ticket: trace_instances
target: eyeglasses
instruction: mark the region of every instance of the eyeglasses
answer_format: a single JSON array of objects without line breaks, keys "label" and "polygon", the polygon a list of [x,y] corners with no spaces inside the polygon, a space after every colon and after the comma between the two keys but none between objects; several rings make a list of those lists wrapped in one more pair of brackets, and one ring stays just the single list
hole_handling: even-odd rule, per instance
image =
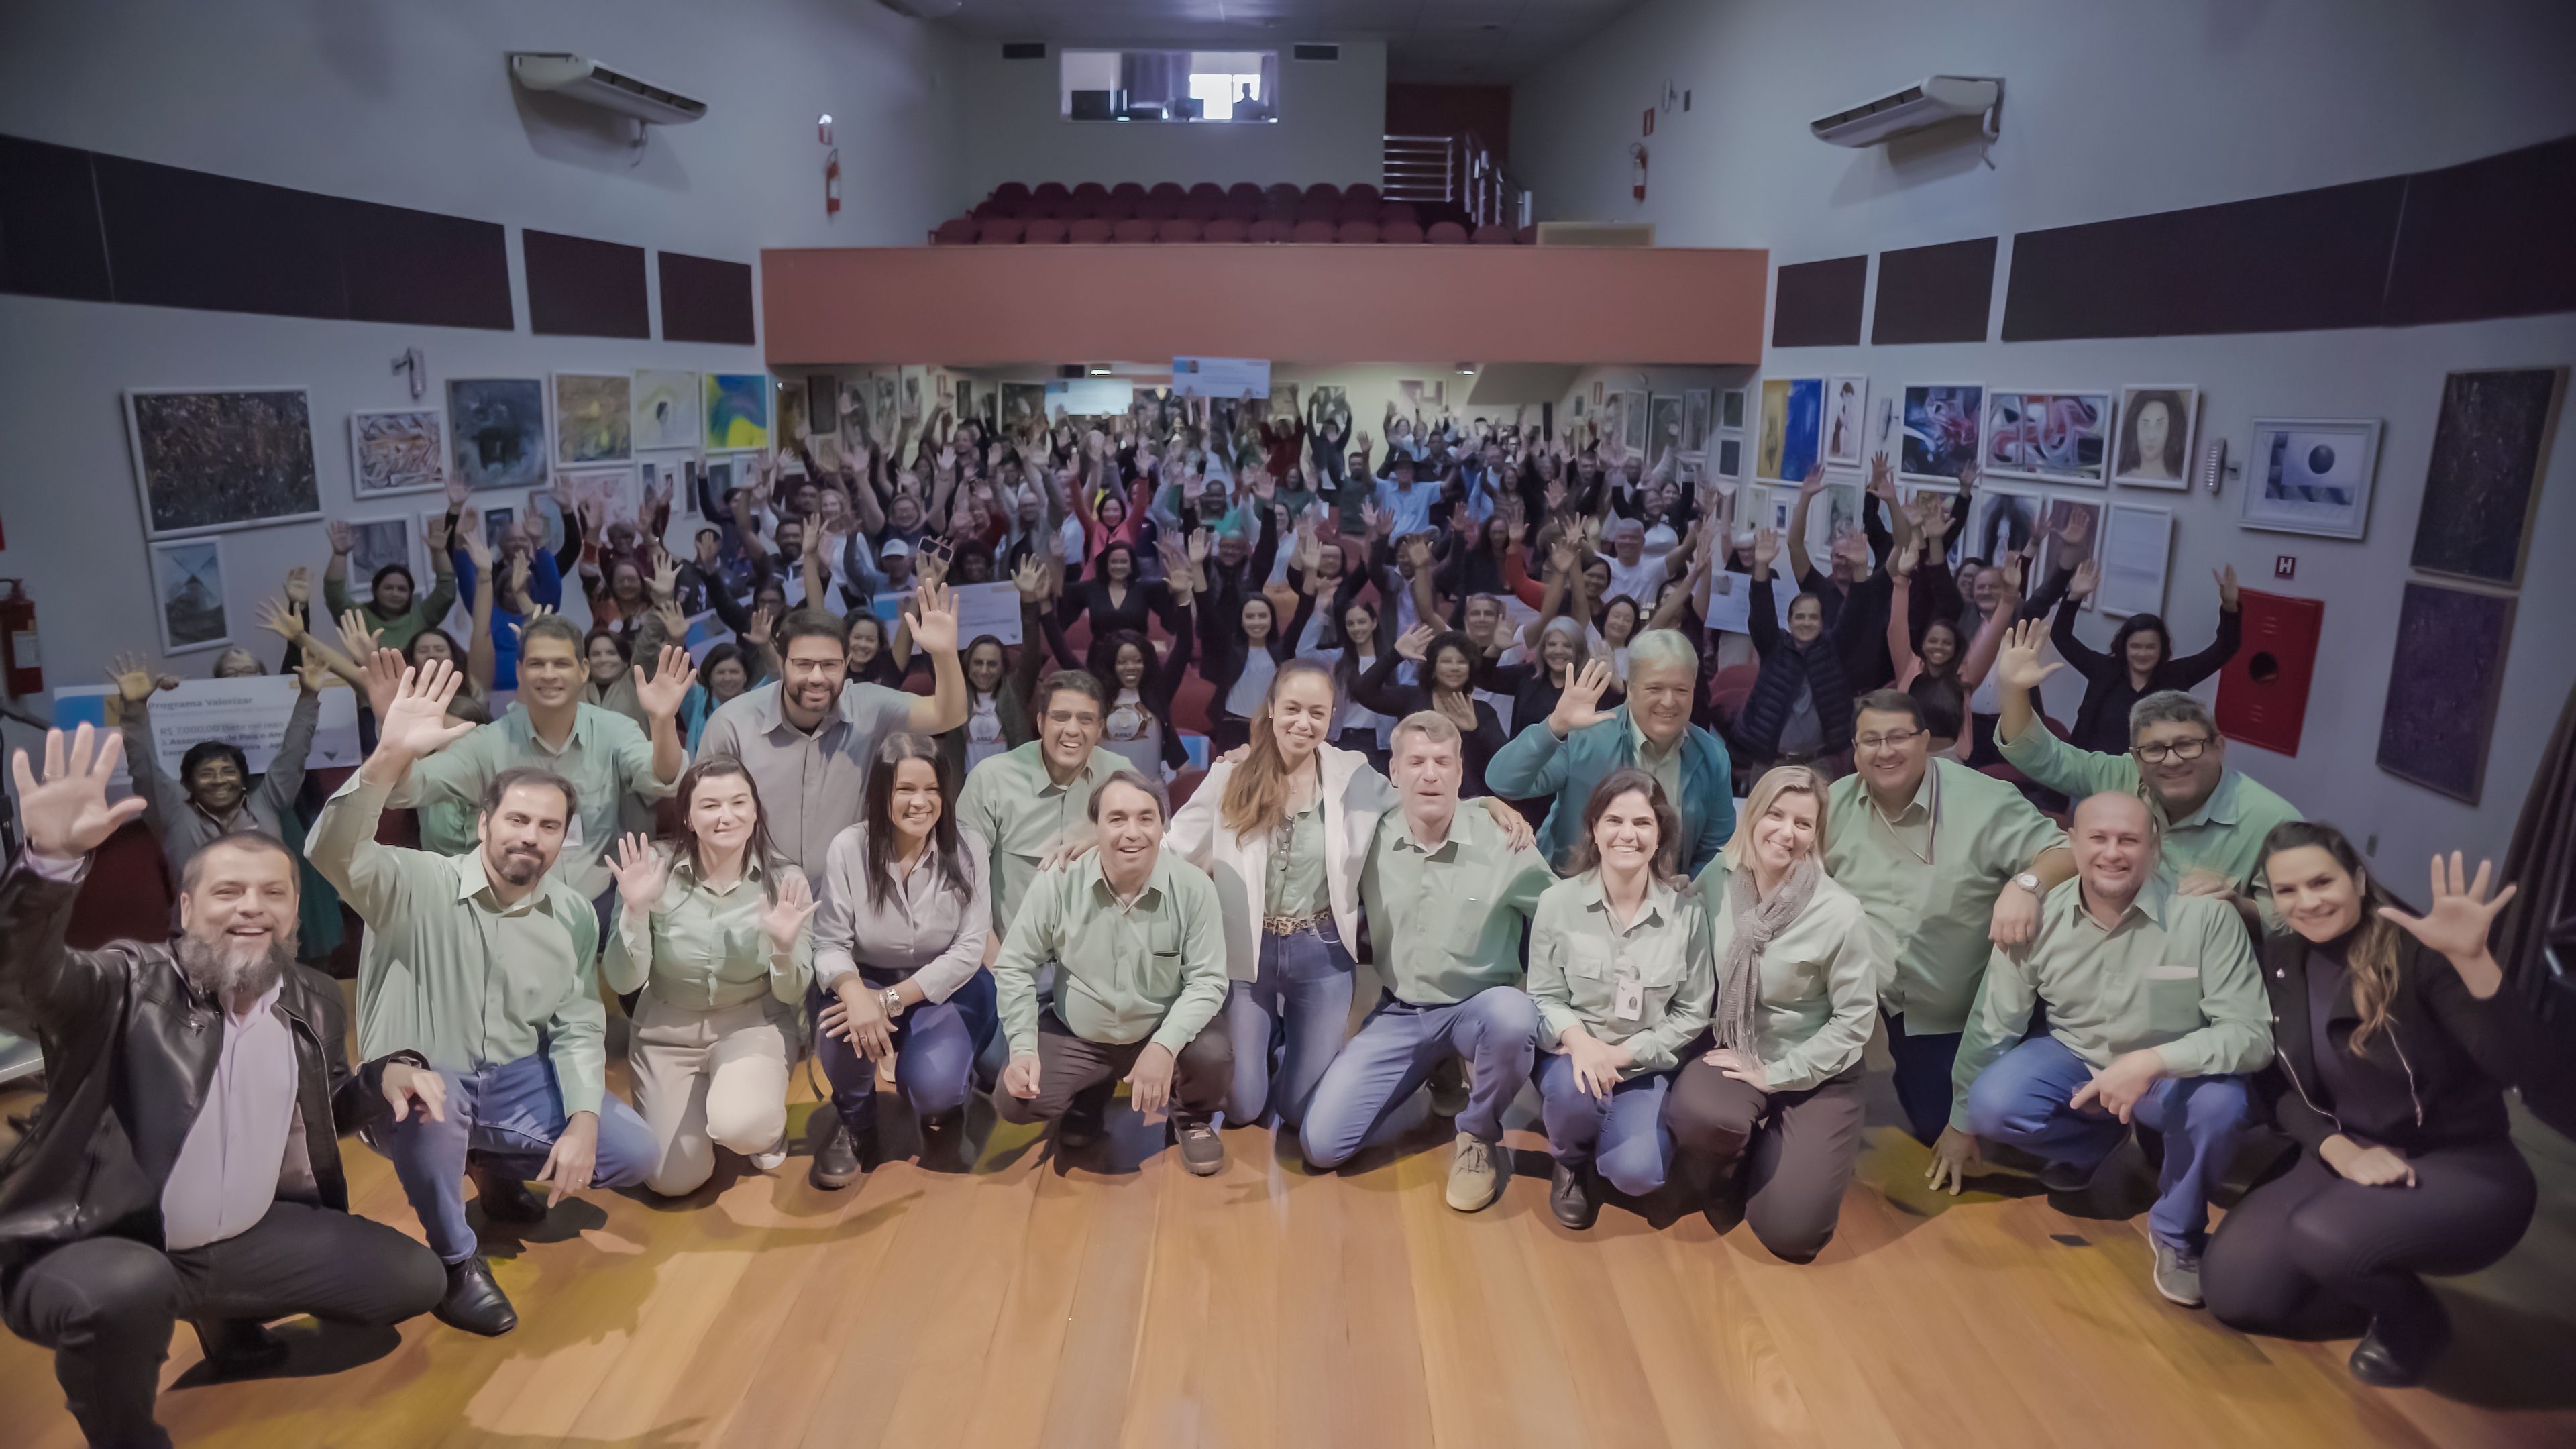
[{"label": "eyeglasses", "polygon": [[1883,734],[1860,736],[1854,742],[1858,750],[1875,751],[1885,749],[1900,749],[1927,732],[1920,729],[1887,732]]},{"label": "eyeglasses", "polygon": [[2197,736],[2162,744],[2135,745],[2131,752],[2140,762],[2151,765],[2163,763],[2169,757],[2185,763],[2198,759],[2213,741],[2210,736]]}]

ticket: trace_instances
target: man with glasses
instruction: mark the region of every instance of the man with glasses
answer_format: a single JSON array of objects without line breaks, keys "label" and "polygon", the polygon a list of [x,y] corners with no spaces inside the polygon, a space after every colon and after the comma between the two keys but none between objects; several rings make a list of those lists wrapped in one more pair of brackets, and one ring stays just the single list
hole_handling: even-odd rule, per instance
[{"label": "man with glasses", "polygon": [[2038,924],[2041,898],[2075,872],[2062,832],[2011,786],[1949,758],[1933,759],[1921,706],[1906,692],[1880,689],[1858,700],[1853,773],[1829,791],[1826,869],[1897,943],[1893,976],[1881,983],[1880,1001],[1895,1062],[1895,1088],[1913,1136],[1935,1147],[1933,1183],[1955,1177],[1975,1155],[1975,1140],[1951,1128],[1953,1059],[1993,948],[2028,942]]},{"label": "man with glasses", "polygon": [[2252,929],[2259,930],[2270,896],[2261,872],[2263,842],[2274,826],[2303,818],[2298,810],[2273,791],[2226,765],[2226,745],[2205,705],[2178,689],[2143,696],[2130,710],[2128,755],[2112,755],[2083,750],[2060,739],[2038,719],[2032,692],[2063,664],[2041,660],[2048,639],[2047,624],[2036,620],[2013,626],[1996,663],[2002,709],[1996,737],[2005,759],[2034,781],[2078,800],[2103,791],[2135,795],[2146,802],[2162,834],[2160,875],[2178,894],[2222,897]]}]

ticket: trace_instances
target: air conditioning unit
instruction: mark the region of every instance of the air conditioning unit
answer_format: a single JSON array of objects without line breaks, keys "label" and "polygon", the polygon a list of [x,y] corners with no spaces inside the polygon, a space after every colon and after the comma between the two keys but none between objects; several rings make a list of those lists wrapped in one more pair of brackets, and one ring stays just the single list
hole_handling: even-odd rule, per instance
[{"label": "air conditioning unit", "polygon": [[508,55],[514,78],[528,89],[553,92],[652,124],[683,124],[700,118],[709,110],[706,103],[641,80],[581,56],[566,53],[513,52]]},{"label": "air conditioning unit", "polygon": [[1936,75],[1901,90],[1811,122],[1810,131],[1818,138],[1837,145],[1857,148],[1871,146],[1894,137],[1958,118],[1984,114],[1986,138],[1991,139],[1998,133],[1998,112],[2004,84],[2001,78]]}]

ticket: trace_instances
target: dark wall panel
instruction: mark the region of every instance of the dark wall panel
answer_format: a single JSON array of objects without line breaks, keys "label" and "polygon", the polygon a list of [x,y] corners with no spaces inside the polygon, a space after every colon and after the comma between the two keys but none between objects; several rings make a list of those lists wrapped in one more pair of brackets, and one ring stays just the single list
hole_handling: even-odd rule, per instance
[{"label": "dark wall panel", "polygon": [[534,334],[650,338],[644,249],[638,247],[525,229],[522,233],[532,330]]},{"label": "dark wall panel", "polygon": [[1773,347],[1858,345],[1860,339],[1869,257],[1863,255],[1780,266],[1776,275],[1771,343]]},{"label": "dark wall panel", "polygon": [[111,300],[112,293],[90,156],[86,151],[0,136],[0,291],[100,301]]},{"label": "dark wall panel", "polygon": [[2406,178],[2397,177],[2106,222],[2017,234],[2002,340],[2228,334],[2377,326]]},{"label": "dark wall panel", "polygon": [[1988,238],[1882,252],[1870,340],[1877,345],[1987,341],[1998,239]]},{"label": "dark wall panel", "polygon": [[659,255],[663,340],[749,345],[757,342],[753,306],[753,273],[750,265],[663,251]]},{"label": "dark wall panel", "polygon": [[94,164],[117,301],[139,304],[323,318],[347,316],[347,299],[340,262],[335,197],[95,153]]},{"label": "dark wall panel", "polygon": [[355,320],[509,330],[516,326],[509,279],[506,230],[503,225],[352,200],[341,204],[341,232],[350,317]]},{"label": "dark wall panel", "polygon": [[2576,310],[2576,136],[2408,178],[2381,321],[2386,325],[2412,325]]}]

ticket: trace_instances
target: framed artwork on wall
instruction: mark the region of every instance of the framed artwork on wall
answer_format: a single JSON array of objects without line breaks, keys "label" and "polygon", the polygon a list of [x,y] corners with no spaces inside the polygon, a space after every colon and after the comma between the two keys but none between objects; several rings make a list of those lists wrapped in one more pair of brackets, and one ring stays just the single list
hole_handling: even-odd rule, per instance
[{"label": "framed artwork on wall", "polygon": [[2446,379],[2411,560],[2416,569],[2518,586],[2545,459],[2566,376],[2565,367],[2451,373]]},{"label": "framed artwork on wall", "polygon": [[370,580],[380,568],[398,564],[408,569],[416,568],[410,545],[410,521],[405,516],[352,520],[349,524],[353,546],[349,558],[350,577],[359,580]]},{"label": "framed artwork on wall", "polygon": [[472,490],[526,489],[543,483],[549,453],[544,382],[534,378],[454,378],[446,382],[452,467]]},{"label": "framed artwork on wall", "polygon": [[1860,375],[1839,375],[1827,379],[1823,441],[1823,457],[1828,467],[1857,468],[1865,466],[1868,378]]},{"label": "framed artwork on wall", "polygon": [[595,502],[600,505],[609,523],[641,524],[642,502],[636,479],[636,470],[631,467],[612,467],[602,469],[566,470],[558,474],[559,480],[569,488],[577,506]]},{"label": "framed artwork on wall", "polygon": [[152,542],[149,546],[156,603],[164,654],[179,654],[219,647],[229,643],[221,543],[217,537]]},{"label": "framed artwork on wall", "polygon": [[1954,568],[1964,567],[1969,561],[1995,563],[2026,546],[2037,532],[2044,500],[2038,492],[1987,484],[1974,492],[1966,525],[1953,539],[1951,556]]},{"label": "framed artwork on wall", "polygon": [[779,447],[783,449],[809,440],[813,432],[812,420],[807,412],[808,391],[801,381],[776,378],[773,382],[774,401],[772,415],[775,421],[773,433]]},{"label": "framed artwork on wall", "polygon": [[437,408],[358,410],[350,418],[353,492],[360,499],[443,489],[445,480],[447,430],[443,411]]},{"label": "framed artwork on wall", "polygon": [[124,396],[135,475],[148,539],[172,538],[316,519],[322,517],[306,390],[282,387],[232,390],[128,389]]},{"label": "framed artwork on wall", "polygon": [[1644,450],[1646,465],[1651,470],[1669,455],[1685,450],[1684,400],[1680,395],[1660,394],[1652,397],[1648,409],[1647,441]]},{"label": "framed artwork on wall", "polygon": [[2110,393],[2015,391],[1992,391],[1987,394],[1982,471],[1988,475],[2019,477],[2100,487],[2106,483],[2113,405]]},{"label": "framed artwork on wall", "polygon": [[1983,419],[1984,387],[1971,384],[1906,385],[1902,391],[1901,443],[1896,461],[1900,473],[1911,480],[1956,483],[1966,467],[1980,458],[1980,431]]},{"label": "framed artwork on wall", "polygon": [[1744,440],[1736,437],[1726,437],[1716,440],[1714,474],[1719,479],[1730,483],[1741,479],[1743,475],[1743,456]]},{"label": "framed artwork on wall", "polygon": [[1623,446],[1633,453],[1643,453],[1648,446],[1650,397],[1644,389],[1631,389],[1618,393],[1620,437]]},{"label": "framed artwork on wall", "polygon": [[2376,762],[2383,771],[2474,806],[2479,803],[2516,601],[2510,597],[2410,581],[2405,585]]},{"label": "framed artwork on wall", "polygon": [[1712,419],[1712,392],[1707,389],[1691,389],[1684,392],[1684,419],[1682,449],[1686,455],[1703,455],[1707,449]]},{"label": "framed artwork on wall", "polygon": [[2163,506],[2113,503],[2106,511],[2096,555],[2101,577],[2094,599],[2103,613],[2116,617],[2161,612],[2170,560],[2173,511]]},{"label": "framed artwork on wall", "polygon": [[2358,540],[2365,535],[2381,427],[2379,420],[2341,420],[2258,418],[2253,421],[2252,445],[2247,455],[2239,518],[2244,527]]},{"label": "framed artwork on wall", "polygon": [[1755,454],[1756,477],[1765,480],[1799,484],[1819,459],[1825,382],[1823,378],[1775,378],[1762,380],[1761,386],[1760,423]]},{"label": "framed artwork on wall", "polygon": [[1722,431],[1740,433],[1745,427],[1747,404],[1747,389],[1733,388],[1721,391],[1718,397],[1719,412],[1718,425]]},{"label": "framed artwork on wall", "polygon": [[2195,454],[2198,390],[2192,385],[2130,385],[2123,388],[2119,412],[2112,481],[2128,486],[2183,490],[2190,486],[2191,465]]},{"label": "framed artwork on wall", "polygon": [[[2093,499],[2054,497],[2044,501],[2038,525],[2041,548],[2031,580],[2042,581],[2096,558],[2099,543],[2103,535],[2103,502]],[[2099,606],[2098,592],[2084,604],[2088,610]],[[2038,583],[2027,581],[2035,592]]]},{"label": "framed artwork on wall", "polygon": [[707,451],[756,451],[768,448],[770,437],[770,380],[767,374],[734,374],[711,373],[703,375],[703,411],[704,443]]},{"label": "framed artwork on wall", "polygon": [[633,446],[631,374],[553,373],[554,464],[579,465],[621,461],[631,458]]},{"label": "framed artwork on wall", "polygon": [[638,451],[681,449],[694,451],[700,444],[698,374],[686,371],[638,370],[633,373],[630,391],[633,411],[630,433],[633,447]]}]

